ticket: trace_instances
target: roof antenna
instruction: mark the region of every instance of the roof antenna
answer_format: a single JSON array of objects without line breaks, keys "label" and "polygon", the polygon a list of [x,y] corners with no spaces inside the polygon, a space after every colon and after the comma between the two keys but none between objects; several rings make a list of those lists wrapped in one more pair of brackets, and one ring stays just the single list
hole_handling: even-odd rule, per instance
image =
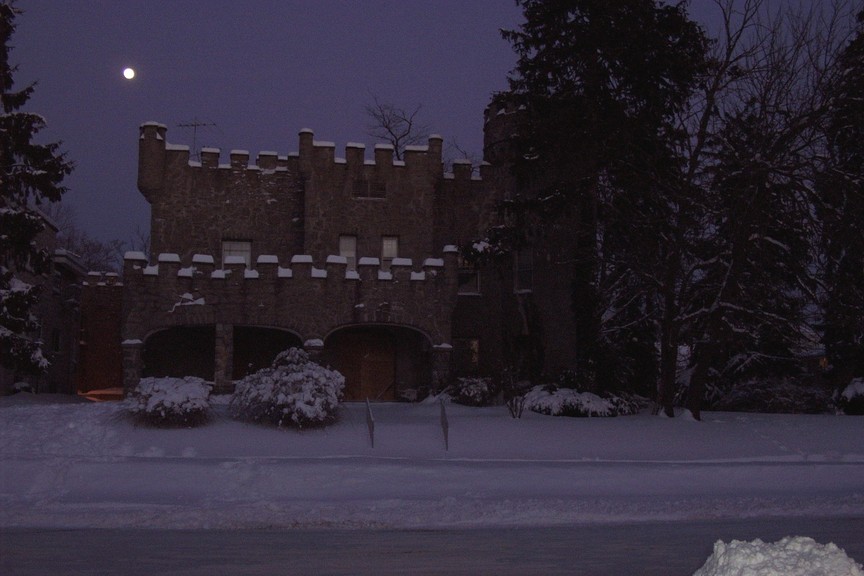
[{"label": "roof antenna", "polygon": [[200,152],[197,147],[197,134],[198,128],[210,127],[219,128],[214,122],[207,122],[201,121],[196,118],[189,122],[178,123],[177,126],[181,128],[191,128],[193,133],[192,153],[195,159],[200,162],[201,158]]}]

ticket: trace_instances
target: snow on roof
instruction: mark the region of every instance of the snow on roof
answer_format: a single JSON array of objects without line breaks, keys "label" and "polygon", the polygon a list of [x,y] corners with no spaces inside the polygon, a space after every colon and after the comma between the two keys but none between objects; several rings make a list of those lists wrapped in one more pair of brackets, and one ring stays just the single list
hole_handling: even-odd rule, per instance
[{"label": "snow on roof", "polygon": [[386,143],[379,143],[375,145],[374,149],[377,150],[394,150],[394,146],[392,144]]},{"label": "snow on roof", "polygon": [[358,266],[380,266],[380,259],[376,257],[361,257],[358,261]]},{"label": "snow on roof", "polygon": [[291,263],[294,264],[302,263],[306,263],[310,264],[314,262],[312,255],[294,255],[291,259]]},{"label": "snow on roof", "polygon": [[267,255],[261,254],[263,255],[259,255],[256,261],[259,264],[278,264],[279,262],[278,256],[274,255]]},{"label": "snow on roof", "polygon": [[362,143],[353,142],[349,142],[346,144],[346,148],[356,148],[365,149],[366,145]]},{"label": "snow on roof", "polygon": [[322,147],[335,148],[335,142],[329,141],[320,141],[314,140],[313,142],[313,146],[318,147]]},{"label": "snow on roof", "polygon": [[175,144],[167,143],[166,141],[165,149],[171,151],[189,151],[190,149],[188,145]]},{"label": "snow on roof", "polygon": [[347,257],[338,255],[328,255],[326,261],[327,264],[347,264]]},{"label": "snow on roof", "polygon": [[214,259],[212,255],[200,254],[194,254],[192,258],[192,263],[203,264],[214,264]]},{"label": "snow on roof", "polygon": [[175,253],[160,253],[158,256],[157,261],[161,263],[161,262],[170,263],[179,263],[180,259],[179,255]]}]

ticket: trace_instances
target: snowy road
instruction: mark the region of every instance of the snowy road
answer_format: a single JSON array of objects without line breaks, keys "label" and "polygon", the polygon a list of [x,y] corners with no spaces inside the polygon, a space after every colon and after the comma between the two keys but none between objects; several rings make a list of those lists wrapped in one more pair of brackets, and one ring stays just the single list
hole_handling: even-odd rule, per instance
[{"label": "snowy road", "polygon": [[12,529],[0,531],[0,573],[8,576],[106,574],[171,576],[225,574],[251,576],[282,574],[302,575],[387,574],[509,574],[661,575],[665,576],[690,575],[705,562],[716,539],[775,541],[786,535],[807,534],[822,542],[834,542],[855,559],[864,559],[864,518],[795,518],[563,526],[551,528],[492,528],[473,530],[388,530],[188,531],[166,530],[58,530]]}]

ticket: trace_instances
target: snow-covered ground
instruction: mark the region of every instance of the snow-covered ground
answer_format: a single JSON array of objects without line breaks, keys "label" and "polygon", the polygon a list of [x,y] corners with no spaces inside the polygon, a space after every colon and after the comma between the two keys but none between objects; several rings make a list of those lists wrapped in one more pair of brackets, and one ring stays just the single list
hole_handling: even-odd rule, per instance
[{"label": "snow-covered ground", "polygon": [[560,418],[525,412],[523,419],[511,419],[505,407],[471,408],[448,403],[449,449],[445,450],[439,404],[373,404],[376,442],[371,446],[365,404],[343,404],[338,423],[325,429],[301,431],[271,429],[230,420],[223,405],[216,406],[213,421],[202,428],[161,430],[133,425],[120,403],[71,402],[62,397],[19,395],[0,398],[0,528],[48,527],[57,528],[409,528],[539,526],[640,521],[789,516],[864,517],[864,448],[861,418],[848,416],[706,413],[701,424],[685,417],[672,419],[646,414],[614,418]]}]

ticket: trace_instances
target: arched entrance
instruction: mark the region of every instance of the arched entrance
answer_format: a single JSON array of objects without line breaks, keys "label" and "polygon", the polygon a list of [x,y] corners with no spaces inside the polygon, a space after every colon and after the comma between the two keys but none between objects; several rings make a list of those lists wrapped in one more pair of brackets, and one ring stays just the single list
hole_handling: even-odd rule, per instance
[{"label": "arched entrance", "polygon": [[196,376],[212,382],[214,374],[215,360],[215,328],[211,326],[185,326],[165,329],[150,335],[146,340],[143,355],[142,377],[175,377]]},{"label": "arched entrance", "polygon": [[390,401],[415,398],[426,394],[431,384],[431,368],[430,347],[427,337],[412,329],[394,326],[377,326],[354,326],[341,329],[328,336],[325,343],[323,360],[339,371],[346,377],[345,401]]},{"label": "arched entrance", "polygon": [[302,347],[302,342],[299,336],[285,330],[261,327],[235,326],[233,330],[233,360],[232,379],[238,380],[263,368],[269,367],[279,353],[291,347]]}]

